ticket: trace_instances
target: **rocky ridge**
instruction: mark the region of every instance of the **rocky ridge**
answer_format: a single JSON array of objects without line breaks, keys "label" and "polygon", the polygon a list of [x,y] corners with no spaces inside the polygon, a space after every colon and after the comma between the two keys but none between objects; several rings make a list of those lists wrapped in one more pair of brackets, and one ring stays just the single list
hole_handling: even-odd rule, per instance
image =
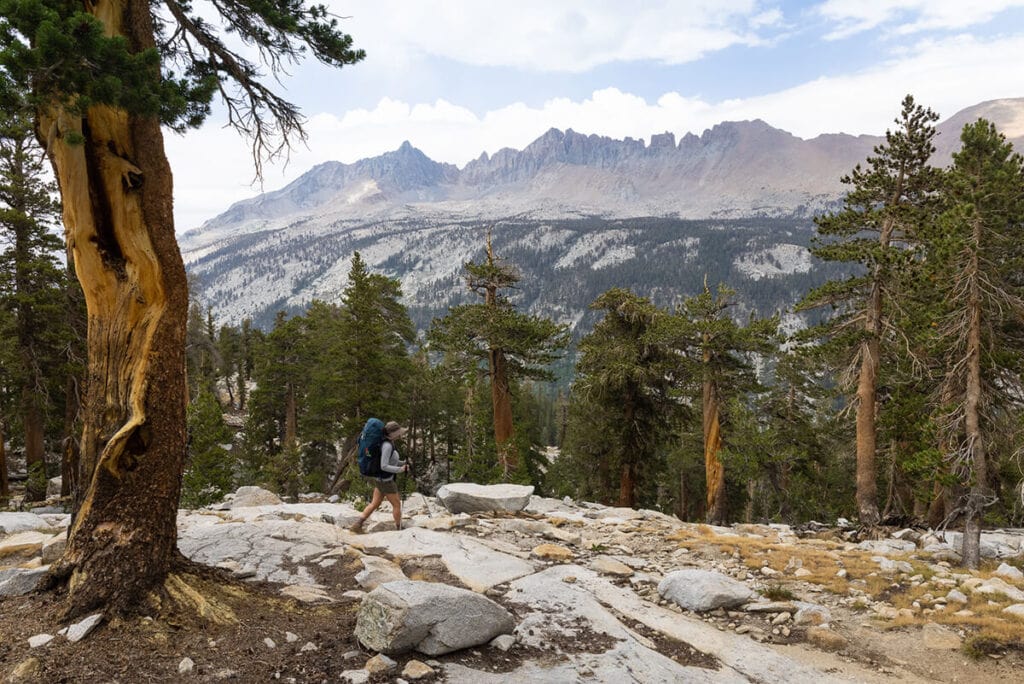
[{"label": "rocky ridge", "polygon": [[[244,488],[217,508],[179,513],[179,547],[189,558],[222,568],[237,577],[274,583],[283,596],[330,610],[359,610],[355,634],[382,654],[355,652],[342,681],[383,681],[394,678],[463,682],[546,681],[905,681],[1010,680],[1024,675],[1019,651],[996,649],[980,661],[970,661],[960,652],[966,638],[993,626],[1024,641],[1024,574],[1019,570],[1024,534],[1018,531],[985,533],[983,551],[992,567],[984,573],[955,569],[955,539],[949,534],[902,529],[885,538],[857,541],[856,531],[810,525],[799,531],[785,525],[736,525],[726,528],[685,523],[658,512],[529,497],[517,512],[509,512],[510,491],[501,492],[503,509],[450,513],[437,498],[412,495],[406,500],[407,529],[394,531],[389,511],[377,512],[362,536],[347,531],[358,512],[349,502],[306,499],[286,504],[264,490]],[[0,596],[27,592],[54,554],[68,517],[45,509],[35,513],[0,513]],[[15,663],[68,637],[40,634],[16,647]],[[373,633],[373,625],[392,624],[367,614],[382,602],[403,607],[401,623]],[[322,647],[315,635],[293,635],[299,655]],[[217,669],[186,652],[177,667]],[[472,608],[459,592],[478,597],[494,608]],[[412,617],[414,605],[427,605],[426,618]],[[283,636],[269,633],[265,639],[280,642]],[[478,503],[487,492],[474,491]]]},{"label": "rocky ridge", "polygon": [[[369,269],[398,279],[415,323],[421,328],[467,296],[461,274],[465,261],[480,259],[487,231],[493,231],[495,252],[522,270],[524,290],[517,294],[516,305],[587,332],[589,303],[610,286],[628,287],[662,305],[675,305],[668,297],[696,294],[705,273],[737,289],[741,300],[750,306],[754,292],[776,292],[775,300],[757,302],[763,315],[788,308],[808,289],[821,283],[800,276],[808,274],[836,277],[808,255],[813,216],[836,206],[846,189],[840,179],[868,157],[883,137],[828,134],[805,140],[758,120],[723,122],[699,134],[655,133],[648,142],[551,129],[521,150],[505,149],[482,155],[461,169],[432,160],[408,142],[383,155],[349,164],[331,161],[314,167],[286,187],[237,203],[197,228],[180,234],[181,249],[199,298],[224,323],[239,324],[245,317],[268,329],[278,311],[299,312],[315,298],[335,303],[346,285],[352,252],[359,251]],[[983,103],[960,112],[939,125],[934,162],[944,167],[957,147],[961,125],[983,115],[996,123],[1019,149],[1024,148],[1023,98]]]}]

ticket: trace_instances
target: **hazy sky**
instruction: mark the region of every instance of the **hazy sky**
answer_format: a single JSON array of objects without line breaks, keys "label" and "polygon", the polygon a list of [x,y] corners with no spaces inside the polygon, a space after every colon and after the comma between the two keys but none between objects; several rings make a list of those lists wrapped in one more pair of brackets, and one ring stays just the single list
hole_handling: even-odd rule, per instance
[{"label": "hazy sky", "polygon": [[362,63],[336,71],[310,61],[293,68],[279,87],[308,117],[309,147],[296,149],[288,165],[266,166],[262,188],[252,185],[254,170],[248,142],[224,127],[224,117],[214,116],[202,129],[183,136],[167,133],[168,151],[174,171],[177,231],[192,229],[238,200],[282,187],[318,163],[331,160],[347,162],[393,150],[407,139],[433,159],[462,165],[484,151],[492,153],[503,147],[522,148],[551,127],[613,136],[649,139],[654,132],[698,133],[721,121],[759,118],[804,138],[827,132],[882,134],[897,114],[901,98],[908,93],[946,118],[963,108],[990,99],[1024,96],[1024,0],[840,0],[775,2],[768,0],[502,0],[329,0],[325,3],[368,56]]}]

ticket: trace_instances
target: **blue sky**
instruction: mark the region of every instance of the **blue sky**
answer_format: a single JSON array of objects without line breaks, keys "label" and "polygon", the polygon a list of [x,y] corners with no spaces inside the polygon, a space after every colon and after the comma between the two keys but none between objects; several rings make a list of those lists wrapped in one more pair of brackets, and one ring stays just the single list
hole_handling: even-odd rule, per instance
[{"label": "blue sky", "polygon": [[252,185],[253,169],[247,142],[222,127],[224,119],[215,117],[202,129],[181,137],[168,133],[168,150],[175,173],[178,232],[198,226],[238,200],[281,187],[317,163],[330,160],[348,162],[385,152],[408,140],[436,160],[457,164],[504,147],[521,148],[552,126],[621,138],[627,135],[644,139],[663,131],[699,133],[722,120],[758,119],[806,138],[828,132],[882,134],[897,112],[901,97],[908,92],[945,118],[970,105],[995,98],[1024,97],[1024,0],[834,0],[773,2],[769,0],[697,0],[610,2],[599,0],[327,0],[327,4],[368,55],[364,63],[334,71],[313,62],[296,65],[282,80],[283,91],[308,116],[309,145],[295,150],[289,163],[266,166],[263,187]]}]

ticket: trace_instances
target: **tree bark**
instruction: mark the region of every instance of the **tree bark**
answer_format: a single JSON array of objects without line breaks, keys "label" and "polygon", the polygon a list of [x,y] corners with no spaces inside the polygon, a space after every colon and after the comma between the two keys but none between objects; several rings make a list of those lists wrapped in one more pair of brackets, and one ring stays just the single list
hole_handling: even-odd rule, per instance
[{"label": "tree bark", "polygon": [[635,462],[630,460],[623,463],[621,468],[620,487],[618,506],[631,508],[635,507],[635,493],[636,471]]},{"label": "tree bark", "polygon": [[[127,613],[164,582],[177,554],[176,514],[186,445],[185,335],[188,297],[185,272],[174,234],[171,178],[159,122],[105,106],[91,106],[83,115],[53,105],[38,111],[38,133],[49,155],[61,189],[66,235],[87,305],[88,378],[84,405],[80,471],[82,485],[76,495],[66,552],[50,571],[52,580],[68,582],[67,619],[98,609]],[[108,35],[123,35],[133,51],[154,46],[149,3],[143,0],[100,0],[85,7],[103,22]]]},{"label": "tree bark", "polygon": [[[706,379],[703,384],[702,398],[704,454],[707,489],[707,502],[706,521],[712,524],[724,524],[726,517],[726,505],[724,467],[719,457],[722,444],[720,429],[719,405],[717,388],[714,380]],[[705,361],[709,360],[705,352]]]},{"label": "tree bark", "polygon": [[494,421],[494,433],[503,479],[507,479],[510,473],[514,472],[518,465],[514,446],[511,442],[513,431],[513,418],[511,400],[511,393],[508,380],[507,363],[504,353],[500,350],[491,350],[489,355],[490,363],[490,375]]},{"label": "tree bark", "polygon": [[77,492],[80,460],[80,444],[76,435],[78,428],[78,421],[80,406],[80,398],[77,378],[70,372],[65,382],[65,405],[64,426],[62,442],[61,477],[61,497],[70,496]]},{"label": "tree bark", "polygon": [[975,220],[973,227],[974,250],[971,260],[971,279],[968,303],[967,380],[964,401],[965,435],[971,470],[971,484],[965,517],[962,552],[962,561],[965,568],[978,569],[980,562],[980,545],[981,517],[988,489],[987,484],[988,476],[985,447],[981,426],[981,335],[982,321],[978,255],[981,239],[980,221]]},{"label": "tree bark", "polygon": [[5,440],[4,421],[0,418],[0,503],[6,504],[10,496],[9,485],[8,466],[6,452]]},{"label": "tree bark", "polygon": [[297,444],[298,438],[297,405],[294,387],[292,383],[288,383],[286,389],[285,404],[285,419],[284,432],[282,440],[282,449],[288,449],[294,448]]},{"label": "tree bark", "polygon": [[30,384],[39,379],[30,369],[27,383],[22,387],[22,417],[24,432],[26,465],[29,477],[26,483],[25,500],[31,502],[43,501],[46,496],[46,468],[44,448],[44,431],[43,418],[38,391]]},{"label": "tree bark", "polygon": [[684,469],[680,466],[678,477],[679,495],[677,505],[677,517],[681,520],[688,520],[687,516],[689,504],[689,499],[686,487],[686,478],[684,473]]},{"label": "tree bark", "polygon": [[[877,338],[873,335],[861,343],[861,365],[857,393],[856,428],[856,499],[860,524],[868,526],[878,525],[879,513],[877,503],[876,446],[876,385],[880,348]],[[876,292],[873,296],[873,300],[877,299],[880,309],[880,295]]]}]

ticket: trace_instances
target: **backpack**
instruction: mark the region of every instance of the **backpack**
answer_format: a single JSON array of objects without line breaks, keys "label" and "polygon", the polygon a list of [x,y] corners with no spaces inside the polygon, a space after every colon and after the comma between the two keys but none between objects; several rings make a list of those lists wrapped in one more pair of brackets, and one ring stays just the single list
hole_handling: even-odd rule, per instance
[{"label": "backpack", "polygon": [[358,462],[360,474],[366,476],[380,477],[385,474],[380,468],[382,446],[384,441],[384,423],[376,418],[370,418],[365,424],[358,443]]}]

